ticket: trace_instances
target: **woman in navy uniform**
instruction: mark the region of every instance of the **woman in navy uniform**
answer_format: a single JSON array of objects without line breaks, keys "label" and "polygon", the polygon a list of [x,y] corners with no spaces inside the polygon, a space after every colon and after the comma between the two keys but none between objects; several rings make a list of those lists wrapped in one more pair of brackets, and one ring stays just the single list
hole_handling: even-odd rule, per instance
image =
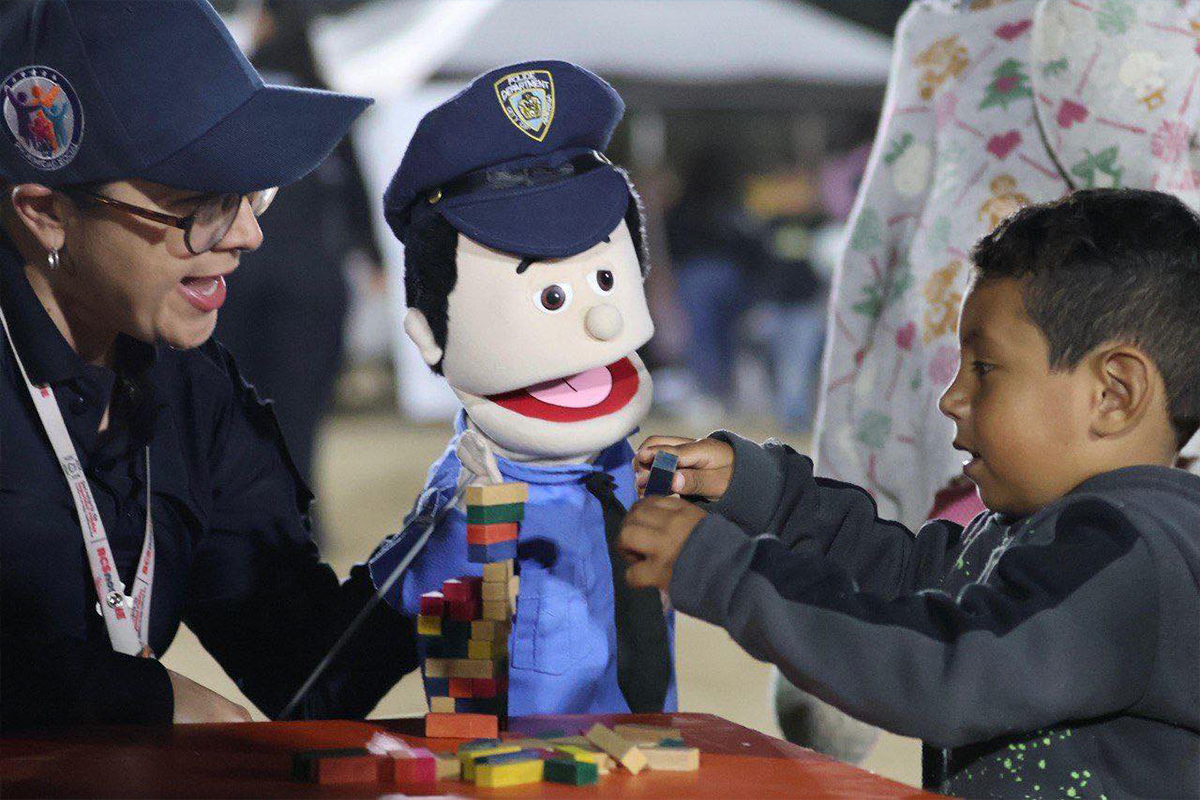
[{"label": "woman in navy uniform", "polygon": [[[364,568],[356,567],[344,584],[319,559],[306,522],[309,494],[288,456],[272,412],[240,377],[232,358],[210,338],[229,274],[263,239],[255,217],[267,208],[275,187],[301,178],[324,159],[370,100],[331,93],[264,85],[205,0],[150,2],[54,0],[3,4],[0,14],[0,300],[0,660],[0,722],[5,728],[44,724],[245,720],[246,710],[155,661],[185,621],[256,706],[276,717],[373,591]],[[293,712],[295,716],[363,716],[416,661],[411,624],[382,604]],[[40,98],[41,108],[13,103],[20,95]]]}]

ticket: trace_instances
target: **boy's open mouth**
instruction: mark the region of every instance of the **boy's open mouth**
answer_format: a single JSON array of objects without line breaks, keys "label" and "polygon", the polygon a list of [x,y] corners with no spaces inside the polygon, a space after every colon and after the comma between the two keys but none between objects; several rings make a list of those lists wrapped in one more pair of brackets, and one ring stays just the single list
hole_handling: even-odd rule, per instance
[{"label": "boy's open mouth", "polygon": [[488,396],[489,400],[504,408],[525,416],[555,422],[575,422],[589,420],[610,414],[625,406],[636,394],[640,383],[636,368],[628,358],[623,358],[615,363],[504,393]]},{"label": "boy's open mouth", "polygon": [[963,473],[970,477],[968,470],[978,463],[982,459],[979,453],[968,448],[955,441],[952,446],[956,449],[962,451],[971,457],[963,463]]}]

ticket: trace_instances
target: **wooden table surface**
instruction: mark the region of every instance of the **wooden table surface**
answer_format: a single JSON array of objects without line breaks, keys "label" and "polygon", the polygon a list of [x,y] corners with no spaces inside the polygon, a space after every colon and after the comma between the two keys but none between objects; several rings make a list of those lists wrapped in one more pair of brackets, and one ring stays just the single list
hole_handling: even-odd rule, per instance
[{"label": "wooden table surface", "polygon": [[[384,730],[437,751],[453,751],[462,740],[423,740],[421,719],[283,722],[138,727],[134,726],[27,732],[0,736],[0,794],[5,798],[40,796],[97,797],[358,797],[383,795],[391,791],[385,785],[317,786],[291,780],[291,753],[305,748],[362,746],[376,731]],[[527,717],[512,720],[509,738],[560,729],[572,734],[586,730],[594,721],[679,727],[687,744],[701,749],[701,769],[694,773],[642,772],[635,776],[619,768],[589,788],[544,783],[501,789],[485,789],[457,781],[440,781],[437,789],[446,795],[477,796],[548,797],[599,795],[644,798],[896,797],[935,797],[908,786],[888,780],[800,747],[708,714],[679,714]]]}]

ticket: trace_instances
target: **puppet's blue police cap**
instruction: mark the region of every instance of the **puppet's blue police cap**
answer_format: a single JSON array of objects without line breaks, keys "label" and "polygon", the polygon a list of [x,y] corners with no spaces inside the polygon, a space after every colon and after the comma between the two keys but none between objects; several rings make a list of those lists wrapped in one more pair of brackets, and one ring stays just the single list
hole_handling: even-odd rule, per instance
[{"label": "puppet's blue police cap", "polygon": [[244,192],[293,182],[320,164],[371,100],[331,92],[266,85],[243,55],[212,6],[205,0],[30,0],[0,4],[0,178],[13,183],[34,182],[52,186],[105,180],[139,178],[175,187],[208,192]]},{"label": "puppet's blue police cap", "polygon": [[411,226],[429,214],[440,214],[457,230],[481,244],[510,253],[541,258],[563,257],[582,252],[605,238],[623,218],[631,199],[626,177],[602,155],[625,108],[613,87],[589,71],[568,62],[551,60],[520,63],[495,69],[473,80],[463,91],[428,113],[421,121],[384,196],[385,217],[402,242]]}]

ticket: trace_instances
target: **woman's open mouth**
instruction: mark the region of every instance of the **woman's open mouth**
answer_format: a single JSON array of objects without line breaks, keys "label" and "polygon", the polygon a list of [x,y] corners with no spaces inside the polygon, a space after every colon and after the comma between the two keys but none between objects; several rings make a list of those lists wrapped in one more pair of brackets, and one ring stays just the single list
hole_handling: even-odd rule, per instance
[{"label": "woman's open mouth", "polygon": [[224,275],[189,277],[181,280],[177,289],[191,305],[201,312],[210,312],[219,309],[226,299],[226,286]]},{"label": "woman's open mouth", "polygon": [[623,358],[615,363],[504,393],[488,396],[487,399],[502,407],[524,416],[555,422],[575,422],[593,419],[613,413],[626,405],[637,393],[640,382],[636,368],[628,358]]}]

